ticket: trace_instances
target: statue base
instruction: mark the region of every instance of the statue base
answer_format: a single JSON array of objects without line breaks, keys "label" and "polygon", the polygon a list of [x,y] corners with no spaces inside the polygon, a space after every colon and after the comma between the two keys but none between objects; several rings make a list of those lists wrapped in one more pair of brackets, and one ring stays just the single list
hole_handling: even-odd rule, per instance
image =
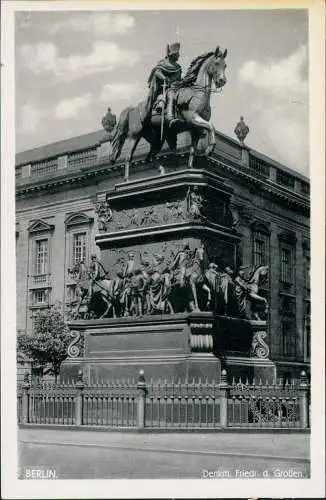
[{"label": "statue base", "polygon": [[91,382],[106,380],[126,379],[137,378],[140,369],[144,369],[146,380],[170,379],[179,380],[206,379],[220,381],[220,361],[213,353],[213,345],[212,328],[213,320],[212,313],[196,312],[170,315],[160,315],[97,320],[79,320],[70,323],[70,328],[76,340],[72,342],[68,350],[71,356],[62,364],[61,373],[61,380],[77,379],[78,370],[82,369],[85,377]]},{"label": "statue base", "polygon": [[[258,381],[274,380],[276,376],[276,367],[268,358],[268,351],[263,351],[261,343],[257,350],[252,350],[256,333],[263,333],[267,323],[260,321],[251,321],[220,316],[214,316],[212,312],[191,312],[168,315],[147,315],[139,317],[128,317],[93,320],[74,320],[69,324],[73,339],[68,349],[69,357],[62,365],[61,380],[76,379],[80,368],[89,381],[124,379],[136,377],[140,369],[144,369],[146,378],[156,380],[160,379],[189,380],[193,378],[214,380],[219,384],[222,368],[226,368],[230,382],[232,378],[252,381],[254,377]],[[258,358],[257,354],[266,356]]]}]

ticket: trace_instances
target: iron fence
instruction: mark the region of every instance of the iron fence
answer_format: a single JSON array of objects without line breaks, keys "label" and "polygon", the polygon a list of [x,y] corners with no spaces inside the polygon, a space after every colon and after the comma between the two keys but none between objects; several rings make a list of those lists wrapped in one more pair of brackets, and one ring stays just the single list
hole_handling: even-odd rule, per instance
[{"label": "iron fence", "polygon": [[19,423],[28,424],[47,424],[101,426],[112,428],[199,429],[238,428],[305,429],[309,427],[309,387],[306,374],[302,372],[300,380],[284,383],[275,381],[271,383],[233,381],[231,385],[227,383],[227,374],[223,370],[220,382],[195,380],[189,381],[151,381],[147,383],[141,370],[137,383],[133,381],[87,385],[80,374],[78,381],[66,384],[40,383],[30,384],[28,377],[18,388],[17,410]]}]

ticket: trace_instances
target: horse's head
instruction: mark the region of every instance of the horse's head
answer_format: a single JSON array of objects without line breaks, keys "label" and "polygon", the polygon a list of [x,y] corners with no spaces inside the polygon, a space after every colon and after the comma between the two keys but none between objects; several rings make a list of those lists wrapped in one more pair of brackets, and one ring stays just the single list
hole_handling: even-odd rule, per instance
[{"label": "horse's head", "polygon": [[257,284],[262,276],[264,279],[268,274],[268,266],[264,265],[260,265],[262,266],[257,267],[248,283],[253,283]]},{"label": "horse's head", "polygon": [[218,88],[221,88],[226,84],[227,80],[225,73],[226,66],[225,59],[227,55],[227,49],[225,49],[223,53],[218,46],[210,59],[207,67],[207,71],[209,75],[211,75],[217,89]]},{"label": "horse's head", "polygon": [[200,260],[198,261],[203,261],[205,256],[205,249],[203,245],[202,245],[198,247],[197,247],[194,252],[194,258],[196,258]]}]

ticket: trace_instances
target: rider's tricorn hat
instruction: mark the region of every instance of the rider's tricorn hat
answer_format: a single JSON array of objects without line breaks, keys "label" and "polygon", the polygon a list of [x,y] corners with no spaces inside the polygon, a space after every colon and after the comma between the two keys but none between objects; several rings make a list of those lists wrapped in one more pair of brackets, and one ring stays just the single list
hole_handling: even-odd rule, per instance
[{"label": "rider's tricorn hat", "polygon": [[176,54],[178,54],[180,50],[180,43],[178,42],[174,42],[176,43],[168,44],[167,47],[167,55]]}]

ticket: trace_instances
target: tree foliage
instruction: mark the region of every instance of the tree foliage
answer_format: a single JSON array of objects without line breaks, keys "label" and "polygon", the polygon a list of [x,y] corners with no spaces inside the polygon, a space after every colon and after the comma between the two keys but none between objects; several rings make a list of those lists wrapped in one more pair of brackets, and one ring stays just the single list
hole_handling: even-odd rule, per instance
[{"label": "tree foliage", "polygon": [[60,367],[62,363],[67,356],[67,348],[72,339],[69,335],[69,329],[61,311],[60,307],[57,305],[43,311],[38,311],[35,316],[34,331],[32,336],[24,332],[17,335],[17,349],[28,356],[33,362],[44,368],[50,365],[49,372],[57,376],[60,371]]}]

